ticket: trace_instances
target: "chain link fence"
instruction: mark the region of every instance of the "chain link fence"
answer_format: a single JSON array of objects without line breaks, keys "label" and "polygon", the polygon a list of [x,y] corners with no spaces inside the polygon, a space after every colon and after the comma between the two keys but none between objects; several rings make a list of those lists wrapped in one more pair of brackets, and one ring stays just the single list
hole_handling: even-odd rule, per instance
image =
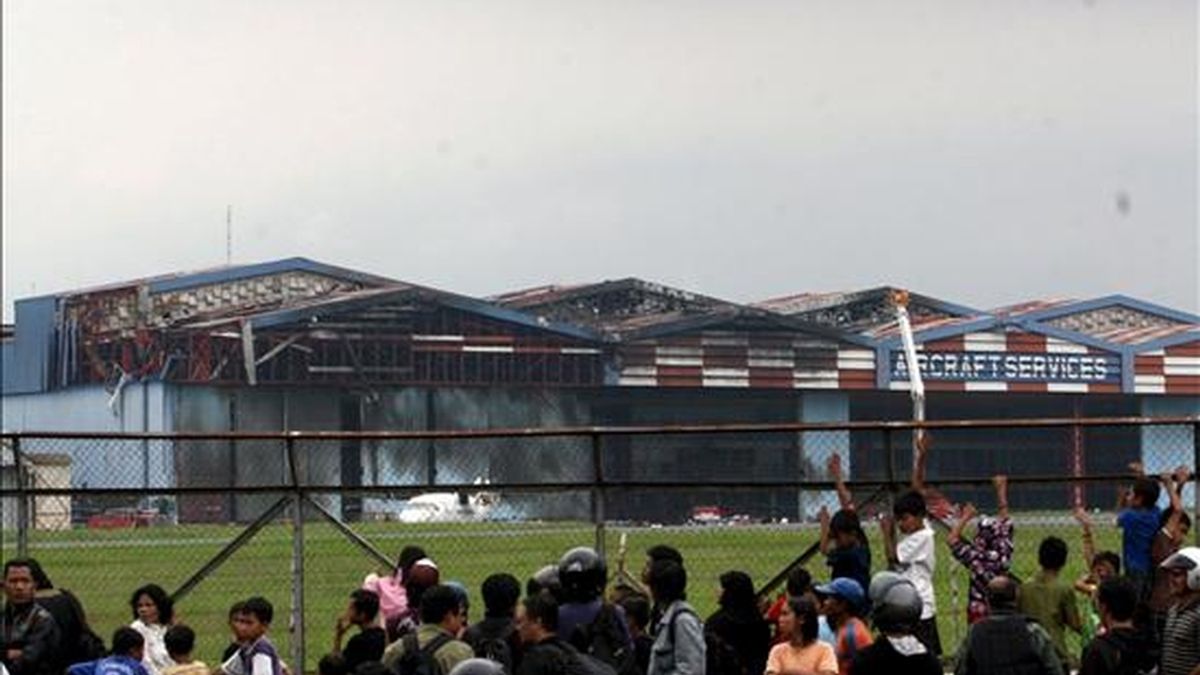
[{"label": "chain link fence", "polygon": [[[871,541],[873,569],[887,566],[875,516],[890,512],[890,500],[911,486],[914,428],[923,425],[932,439],[925,480],[954,504],[973,503],[986,515],[997,508],[993,475],[1005,475],[1015,534],[1014,574],[1025,579],[1037,573],[1037,545],[1047,536],[1059,536],[1071,546],[1065,579],[1085,573],[1080,528],[1071,514],[1078,506],[1092,514],[1097,550],[1122,550],[1114,520],[1118,491],[1131,482],[1136,468],[1155,475],[1183,467],[1188,481],[1180,497],[1188,511],[1199,516],[1195,480],[1200,420],[1193,418],[760,425],[465,432],[194,434],[7,434],[0,437],[0,557],[34,556],[57,585],[78,594],[95,629],[103,635],[133,619],[129,596],[141,585],[157,582],[175,596],[178,619],[197,630],[197,657],[214,664],[230,641],[226,615],[232,602],[262,594],[277,607],[271,634],[282,652],[308,672],[332,645],[334,620],[367,573],[390,574],[399,549],[420,544],[438,562],[444,580],[457,580],[470,590],[472,620],[483,616],[480,583],[493,572],[509,572],[523,580],[573,546],[595,546],[607,556],[611,577],[638,578],[647,547],[668,543],[683,552],[689,572],[690,598],[702,614],[715,610],[719,574],[734,569],[748,572],[766,597],[780,591],[788,568],[801,563],[819,580],[829,575],[817,547],[820,511],[838,509],[831,458],[836,459]],[[941,545],[935,578],[941,634],[949,652],[966,633],[967,574]],[[952,522],[954,508],[933,509]]]}]

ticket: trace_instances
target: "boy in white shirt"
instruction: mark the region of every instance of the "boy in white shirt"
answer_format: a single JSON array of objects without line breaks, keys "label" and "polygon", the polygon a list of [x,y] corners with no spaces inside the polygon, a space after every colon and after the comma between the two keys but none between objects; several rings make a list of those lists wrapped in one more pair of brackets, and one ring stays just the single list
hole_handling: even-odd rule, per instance
[{"label": "boy in white shirt", "polygon": [[[921,597],[923,606],[919,623],[914,633],[931,653],[941,657],[942,651],[936,620],[936,602],[933,584],[933,575],[936,563],[934,533],[925,520],[927,514],[925,499],[921,493],[914,490],[901,495],[895,502],[893,508],[894,518],[886,517],[881,521],[885,550],[892,565],[903,577],[911,582]],[[897,542],[895,531],[898,527],[901,535]]]}]

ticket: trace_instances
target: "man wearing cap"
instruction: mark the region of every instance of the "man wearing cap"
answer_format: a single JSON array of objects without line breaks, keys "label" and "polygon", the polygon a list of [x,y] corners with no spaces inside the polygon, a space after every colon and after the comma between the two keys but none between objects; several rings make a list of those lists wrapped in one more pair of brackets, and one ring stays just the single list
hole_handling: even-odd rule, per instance
[{"label": "man wearing cap", "polygon": [[1159,675],[1200,675],[1200,547],[1185,547],[1166,559],[1160,567],[1167,572],[1174,602],[1168,611],[1162,637],[1162,654]]},{"label": "man wearing cap", "polygon": [[866,600],[865,592],[856,580],[846,577],[839,577],[826,584],[817,586],[815,590],[821,601],[821,608],[835,633],[835,652],[837,656],[840,675],[851,675],[853,662],[859,651],[871,645],[872,641],[871,633],[866,625],[859,617]]}]

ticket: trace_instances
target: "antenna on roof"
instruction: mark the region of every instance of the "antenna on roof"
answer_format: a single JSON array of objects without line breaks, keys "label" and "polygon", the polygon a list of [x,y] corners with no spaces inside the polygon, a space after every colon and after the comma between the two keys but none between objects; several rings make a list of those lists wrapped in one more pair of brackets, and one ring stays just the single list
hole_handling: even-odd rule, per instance
[{"label": "antenna on roof", "polygon": [[226,214],[226,265],[231,265],[232,253],[232,205],[227,205]]}]

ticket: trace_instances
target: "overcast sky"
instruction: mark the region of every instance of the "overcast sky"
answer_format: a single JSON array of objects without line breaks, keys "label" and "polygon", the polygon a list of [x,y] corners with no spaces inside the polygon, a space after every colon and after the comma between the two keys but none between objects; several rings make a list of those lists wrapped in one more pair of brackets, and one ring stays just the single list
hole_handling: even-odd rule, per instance
[{"label": "overcast sky", "polygon": [[988,1],[615,0],[340,2],[187,0],[6,0],[3,4],[3,300],[6,319],[14,298],[158,273],[220,265],[225,259],[225,207],[234,205],[234,263],[303,256],[470,294],[488,294],[535,284],[638,276],[734,300],[892,284],[970,305],[989,307],[1035,297],[1086,297],[1119,292],[1191,311],[1199,310],[1197,214],[1197,12],[1192,0]]}]

